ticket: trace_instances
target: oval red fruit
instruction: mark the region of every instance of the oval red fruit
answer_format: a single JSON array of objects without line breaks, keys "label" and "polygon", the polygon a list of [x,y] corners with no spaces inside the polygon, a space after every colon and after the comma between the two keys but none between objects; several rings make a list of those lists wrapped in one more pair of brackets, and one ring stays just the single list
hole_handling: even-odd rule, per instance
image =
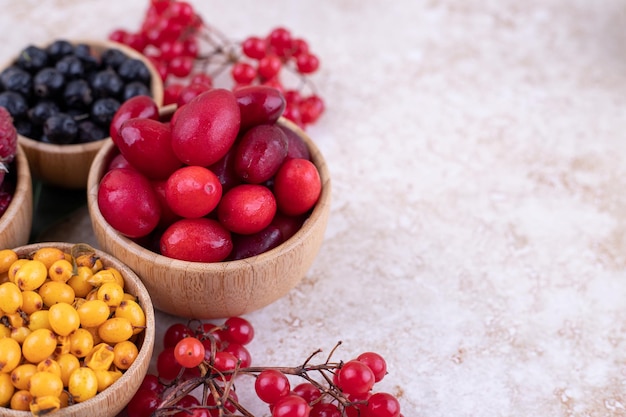
[{"label": "oval red fruit", "polygon": [[311,162],[304,159],[295,158],[285,161],[276,174],[274,181],[274,192],[279,210],[283,213],[288,215],[293,216],[305,213],[312,208],[318,200],[321,193],[321,179],[318,171],[315,165]]},{"label": "oval red fruit", "polygon": [[246,132],[237,145],[234,162],[234,169],[236,173],[242,181],[253,184],[260,184],[270,179],[277,172],[288,153],[288,144],[287,137],[280,128],[274,125],[260,125],[252,128]]},{"label": "oval red fruit", "polygon": [[112,169],[104,175],[100,183],[98,191],[98,206],[103,216],[108,223],[122,234],[128,237],[134,238],[146,236],[157,226],[160,216],[160,207],[158,199],[148,179],[136,170],[126,168]]},{"label": "oval red fruit", "polygon": [[110,135],[114,143],[118,144],[118,132],[123,123],[128,120],[133,118],[137,118],[157,120],[159,119],[159,113],[158,106],[152,98],[144,95],[135,96],[122,103],[116,112],[111,122],[109,130]]},{"label": "oval red fruit", "polygon": [[252,234],[260,231],[267,227],[271,222],[276,212],[277,207],[275,198],[272,192],[266,187],[261,185],[245,184],[234,187],[222,197],[217,209],[218,220],[230,231],[241,234]]},{"label": "oval red fruit", "polygon": [[218,262],[224,260],[229,254],[232,249],[232,239],[229,231],[221,225],[218,221],[206,218],[198,218],[196,219],[182,219],[174,223],[166,229],[161,238],[160,243],[161,254],[168,257],[181,260],[196,262]]},{"label": "oval red fruit", "polygon": [[179,108],[172,119],[172,147],[175,154],[183,163],[190,165],[209,166],[222,158],[233,144],[239,131],[241,118],[236,99],[231,91],[223,89],[215,89],[202,93],[185,105]]},{"label": "oval red fruit", "polygon": [[237,89],[234,94],[241,112],[241,130],[243,131],[253,126],[261,124],[272,124],[277,121],[285,109],[286,101],[284,97],[280,91],[274,88],[266,86],[256,85],[254,86],[248,86]]},{"label": "oval red fruit", "polygon": [[167,180],[165,190],[165,195],[167,203],[174,213],[187,218],[197,218],[202,217],[210,213],[218,204],[222,195],[222,187],[218,178],[213,172],[206,168],[198,166],[185,166],[175,171]]}]

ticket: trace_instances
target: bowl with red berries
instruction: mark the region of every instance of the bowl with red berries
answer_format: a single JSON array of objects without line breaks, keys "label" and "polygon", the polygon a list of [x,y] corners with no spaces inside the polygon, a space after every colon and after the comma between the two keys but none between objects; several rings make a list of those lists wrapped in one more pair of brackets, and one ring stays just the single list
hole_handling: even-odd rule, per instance
[{"label": "bowl with red berries", "polygon": [[204,319],[237,316],[264,307],[285,295],[303,278],[312,264],[322,244],[330,209],[331,184],[328,168],[321,152],[305,132],[281,116],[286,101],[279,91],[269,87],[251,86],[232,91],[218,88],[203,92],[182,106],[167,106],[152,118],[135,116],[146,111],[136,98],[121,106],[113,121],[116,130],[107,144],[96,155],[88,180],[88,204],[95,235],[101,247],[127,264],[139,275],[151,295],[155,308],[177,316]]},{"label": "bowl with red berries", "polygon": [[23,48],[0,72],[0,105],[8,109],[19,135],[19,141],[28,159],[33,177],[49,185],[73,189],[86,188],[89,168],[97,152],[109,136],[110,120],[117,109],[126,99],[139,95],[149,95],[160,105],[163,99],[163,87],[161,78],[147,58],[130,47],[110,41],[88,41],[57,39],[44,46],[30,45]]},{"label": "bowl with red berries", "polygon": [[32,225],[33,207],[32,181],[28,162],[23,149],[18,143],[17,134],[10,115],[5,108],[0,107],[0,247],[15,247],[23,245],[28,242]]}]

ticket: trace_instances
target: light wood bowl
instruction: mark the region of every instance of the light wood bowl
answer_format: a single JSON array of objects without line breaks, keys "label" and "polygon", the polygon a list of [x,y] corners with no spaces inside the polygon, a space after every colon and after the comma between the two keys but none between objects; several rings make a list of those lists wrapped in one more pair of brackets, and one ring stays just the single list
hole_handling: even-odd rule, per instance
[{"label": "light wood bowl", "polygon": [[296,234],[279,246],[258,256],[235,261],[208,263],[190,262],[172,259],[150,251],[122,235],[106,222],[97,205],[98,185],[115,150],[112,142],[107,143],[96,156],[90,172],[88,184],[88,206],[96,239],[102,248],[124,262],[137,273],[150,293],[155,308],[176,316],[201,319],[222,318],[244,314],[266,306],[287,294],[306,274],[321,247],[330,211],[331,187],[329,172],[323,156],[309,137],[293,123],[281,118],[278,122],[293,130],[305,140],[311,153],[311,159],[321,173],[322,193],[310,216]]},{"label": "light wood bowl", "polygon": [[[90,166],[97,152],[105,144],[106,139],[84,144],[76,144],[62,145],[45,143],[19,135],[19,142],[23,147],[30,165],[32,176],[49,185],[72,189],[85,189]],[[98,56],[108,48],[115,48],[120,50],[129,57],[143,61],[151,73],[151,94],[158,106],[162,106],[164,90],[162,81],[157,71],[148,59],[136,50],[116,42],[88,40],[75,42],[90,45],[94,54]]]},{"label": "light wood bowl", "polygon": [[18,144],[15,164],[17,171],[15,191],[11,202],[4,214],[0,218],[0,248],[10,248],[24,245],[28,242],[32,226],[33,208],[33,202],[32,181],[28,162],[26,156],[22,147]]},{"label": "light wood bowl", "polygon": [[[130,268],[110,255],[96,249],[97,254],[103,262],[104,266],[114,267],[121,272],[125,280],[125,287],[126,291],[136,296],[146,315],[146,330],[140,335],[143,335],[138,356],[133,363],[116,382],[89,400],[69,406],[51,414],[57,417],[115,417],[122,411],[138,389],[147,373],[154,348],[155,336],[155,319],[153,306],[149,294],[139,278]],[[28,257],[32,253],[42,247],[56,247],[68,252],[73,245],[72,243],[56,242],[43,242],[19,247],[14,249],[20,258]],[[18,411],[0,407],[0,415],[4,417],[32,417],[32,413],[25,411]]]}]

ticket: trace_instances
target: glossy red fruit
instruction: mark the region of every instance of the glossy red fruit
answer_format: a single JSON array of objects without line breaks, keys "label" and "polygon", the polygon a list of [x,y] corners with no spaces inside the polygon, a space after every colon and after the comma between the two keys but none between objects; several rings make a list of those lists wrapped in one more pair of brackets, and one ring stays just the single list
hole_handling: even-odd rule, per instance
[{"label": "glossy red fruit", "polygon": [[112,139],[116,145],[118,142],[118,131],[124,122],[130,119],[136,118],[158,120],[159,118],[159,111],[156,102],[150,97],[142,95],[130,98],[120,105],[111,122],[109,132]]},{"label": "glossy red fruit", "polygon": [[277,173],[274,180],[274,193],[276,197],[278,208],[282,213],[293,216],[303,214],[312,208],[318,200],[321,193],[321,179],[318,171],[315,165],[310,161],[303,159],[291,159],[285,161]]},{"label": "glossy red fruit", "polygon": [[272,369],[267,369],[259,373],[255,381],[254,389],[257,395],[263,402],[270,404],[275,404],[279,399],[288,395],[290,390],[290,383],[286,376],[280,371]]},{"label": "glossy red fruit", "polygon": [[140,389],[135,394],[126,407],[126,414],[130,417],[150,417],[157,408],[162,399],[159,396],[156,392],[145,389]]},{"label": "glossy red fruit", "polygon": [[237,144],[234,162],[234,170],[241,180],[247,183],[254,184],[260,184],[268,180],[275,175],[288,154],[288,144],[287,137],[279,127],[275,125],[259,125],[248,130]]},{"label": "glossy red fruit", "polygon": [[199,166],[185,166],[173,172],[167,180],[165,188],[165,195],[168,206],[178,215],[187,218],[197,218],[202,217],[210,213],[218,204],[222,195],[222,187],[217,176],[207,168]]},{"label": "glossy red fruit", "polygon": [[121,125],[118,134],[118,148],[127,161],[136,169],[151,179],[166,179],[176,170],[182,166],[182,162],[173,154],[171,139],[171,131],[169,125],[150,119],[133,118],[128,120]]},{"label": "glossy red fruit", "polygon": [[257,233],[245,235],[233,234],[233,250],[227,260],[237,260],[259,255],[268,251],[278,246],[285,240],[280,229],[276,226],[271,224]]},{"label": "glossy red fruit", "polygon": [[349,395],[359,396],[367,394],[371,390],[375,383],[375,378],[373,373],[367,365],[357,360],[350,360],[344,364],[339,373],[337,384],[342,391]]},{"label": "glossy red fruit", "polygon": [[400,414],[400,404],[396,397],[388,393],[382,392],[372,394],[368,399],[368,402],[366,408],[366,415],[373,417],[398,417]]},{"label": "glossy red fruit", "polygon": [[115,229],[127,237],[136,238],[148,235],[157,226],[160,216],[160,204],[149,180],[136,170],[125,168],[111,170],[106,173],[101,180],[98,191],[98,206],[105,220]]},{"label": "glossy red fruit", "polygon": [[230,353],[237,358],[240,362],[240,368],[245,368],[250,366],[252,362],[251,354],[250,353],[245,346],[235,343],[229,343],[227,347],[223,351]]},{"label": "glossy red fruit", "polygon": [[161,209],[161,214],[160,219],[158,224],[158,228],[164,229],[176,221],[181,219],[181,217],[173,211],[167,202],[166,197],[166,188],[167,180],[153,180],[151,182],[156,195],[159,201]]},{"label": "glossy red fruit", "polygon": [[279,90],[266,86],[257,85],[253,86],[242,87],[236,90],[234,94],[241,112],[241,130],[244,131],[253,126],[261,124],[272,124],[277,121],[284,111],[286,103],[285,98]]},{"label": "glossy red fruit", "polygon": [[279,399],[272,408],[272,417],[308,417],[310,413],[310,407],[302,397],[294,394],[290,394]]},{"label": "glossy red fruit", "polygon": [[271,222],[276,212],[277,207],[275,198],[272,192],[266,187],[261,185],[247,184],[243,184],[230,189],[222,198],[217,209],[217,215],[219,220],[226,228],[232,232],[242,234],[252,234],[260,231],[267,227]]},{"label": "glossy red fruit", "polygon": [[381,381],[387,373],[387,368],[385,359],[382,356],[375,352],[365,352],[356,357],[356,359],[361,362],[365,363],[371,369],[374,374],[376,383],[377,382]]},{"label": "glossy red fruit", "polygon": [[218,262],[224,260],[229,254],[232,249],[232,240],[229,231],[225,228],[217,221],[205,218],[198,218],[196,219],[182,219],[172,224],[163,234],[160,241],[160,246],[161,254],[168,257],[187,261],[200,262]]},{"label": "glossy red fruit", "polygon": [[107,166],[106,172],[107,171],[117,168],[129,168],[134,169],[121,153],[117,153],[111,160]]},{"label": "glossy red fruit", "polygon": [[295,132],[291,129],[280,125],[281,130],[285,133],[288,141],[288,151],[286,159],[305,159],[310,160],[310,153],[308,148],[304,140]]},{"label": "glossy red fruit", "polygon": [[237,343],[243,345],[250,343],[254,337],[254,328],[249,321],[241,317],[234,316],[229,318],[225,321],[226,333],[225,331],[226,338],[229,343]]},{"label": "glossy red fruit", "polygon": [[306,215],[293,216],[289,216],[277,211],[277,212],[272,221],[271,225],[279,229],[281,233],[282,238],[283,242],[287,240],[295,234],[302,226],[307,217]]},{"label": "glossy red fruit", "polygon": [[232,92],[224,89],[214,89],[203,93],[176,111],[172,121],[172,147],[175,154],[185,164],[191,165],[208,166],[216,162],[224,156],[233,144],[239,131],[241,121],[239,107]]},{"label": "glossy red fruit", "polygon": [[225,351],[220,351],[215,353],[213,365],[218,372],[226,373],[223,379],[225,381],[232,379],[232,371],[236,369],[238,365],[238,360],[232,353]]},{"label": "glossy red fruit", "polygon": [[190,83],[190,84],[182,88],[178,95],[176,103],[180,107],[188,103],[202,93],[207,91],[211,89],[211,86],[203,83]]}]

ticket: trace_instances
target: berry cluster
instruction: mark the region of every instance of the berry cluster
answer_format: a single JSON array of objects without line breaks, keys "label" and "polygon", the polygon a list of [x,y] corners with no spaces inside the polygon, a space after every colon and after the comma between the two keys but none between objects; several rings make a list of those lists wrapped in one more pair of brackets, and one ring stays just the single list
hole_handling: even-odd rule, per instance
[{"label": "berry cluster", "polygon": [[[319,364],[311,364],[312,359],[321,352],[317,351],[306,359],[302,365],[294,367],[252,367],[250,353],[245,346],[254,338],[254,328],[248,321],[240,317],[231,317],[221,325],[200,322],[176,323],[169,327],[164,336],[164,348],[157,358],[157,375],[151,374],[146,376],[140,388],[126,408],[129,417],[155,417],[168,415],[201,417],[254,416],[238,399],[237,390],[248,381],[259,400],[266,404],[272,417],[401,417],[399,400],[389,393],[372,391],[376,382],[381,381],[388,371],[383,357],[374,352],[366,352],[345,363],[331,361],[335,348],[325,361]],[[201,388],[201,394],[194,396],[197,388]]]},{"label": "berry cluster", "polygon": [[102,139],[108,136],[108,130],[112,117],[123,101],[138,95],[150,95],[150,73],[147,67],[141,60],[129,57],[118,49],[106,49],[98,58],[89,44],[73,44],[65,40],[57,40],[44,48],[31,45],[22,50],[15,61],[0,73],[0,106],[5,107],[13,118],[18,132],[23,136],[44,142],[59,144],[84,143]]},{"label": "berry cluster", "polygon": [[138,241],[153,250],[171,258],[200,262],[214,262],[239,259],[257,255],[277,246],[295,233],[314,207],[321,193],[321,178],[303,139],[292,131],[277,122],[285,106],[285,100],[278,90],[265,86],[249,86],[237,90],[213,89],[204,92],[177,109],[169,122],[160,120],[157,105],[146,96],[132,98],[121,106],[111,125],[111,136],[119,151],[101,180],[98,192],[98,206],[105,220],[121,233]]},{"label": "berry cluster", "polygon": [[15,187],[15,170],[13,169],[15,156],[17,151],[17,131],[13,124],[13,120],[10,114],[6,108],[0,106],[0,217],[6,211],[12,199]]},{"label": "berry cluster", "polygon": [[151,59],[165,83],[165,104],[186,102],[185,96],[195,91],[210,88],[221,73],[227,72],[230,76],[230,85],[233,90],[253,84],[270,86],[281,90],[287,99],[287,105],[284,116],[302,127],[316,122],[324,110],[324,103],[308,77],[319,69],[319,57],[311,51],[307,41],[294,35],[284,27],[273,28],[265,37],[251,36],[240,42],[233,42],[203,20],[188,2],[173,0],[152,0],[139,29],[136,33],[119,28],[110,33],[109,39],[131,46]]}]

